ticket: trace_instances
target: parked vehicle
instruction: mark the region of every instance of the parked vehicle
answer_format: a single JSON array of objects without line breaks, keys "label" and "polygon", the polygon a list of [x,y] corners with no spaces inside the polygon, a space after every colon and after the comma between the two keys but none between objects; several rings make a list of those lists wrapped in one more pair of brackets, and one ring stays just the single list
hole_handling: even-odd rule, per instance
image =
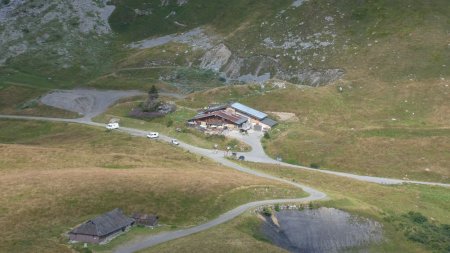
[{"label": "parked vehicle", "polygon": [[147,134],[147,137],[153,139],[158,138],[159,137],[159,133],[157,132],[149,132],[151,133]]},{"label": "parked vehicle", "polygon": [[238,160],[243,161],[245,160],[245,157],[241,155],[242,156],[239,156]]},{"label": "parked vehicle", "polygon": [[178,140],[177,139],[173,139],[172,138],[171,143],[175,145],[179,145],[180,144]]},{"label": "parked vehicle", "polygon": [[120,128],[119,127],[119,123],[110,123],[106,125],[106,129],[111,130]]}]

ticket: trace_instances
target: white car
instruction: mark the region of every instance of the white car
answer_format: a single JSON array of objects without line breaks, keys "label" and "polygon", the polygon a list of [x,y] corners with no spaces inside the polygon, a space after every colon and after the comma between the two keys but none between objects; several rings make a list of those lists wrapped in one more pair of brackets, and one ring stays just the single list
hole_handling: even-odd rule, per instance
[{"label": "white car", "polygon": [[119,128],[119,124],[117,123],[110,123],[106,125],[106,129],[110,130],[117,129]]},{"label": "white car", "polygon": [[175,145],[179,145],[180,143],[177,141],[179,140],[173,139],[172,138],[171,143]]},{"label": "white car", "polygon": [[149,132],[151,133],[147,134],[147,137],[153,139],[158,138],[159,137],[159,133],[157,132]]}]

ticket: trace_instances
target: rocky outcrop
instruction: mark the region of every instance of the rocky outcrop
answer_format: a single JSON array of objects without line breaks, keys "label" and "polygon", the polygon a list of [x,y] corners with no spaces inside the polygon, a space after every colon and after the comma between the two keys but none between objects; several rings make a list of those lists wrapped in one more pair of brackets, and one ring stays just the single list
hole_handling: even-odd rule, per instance
[{"label": "rocky outcrop", "polygon": [[[85,39],[90,37],[108,34],[111,32],[108,19],[115,7],[107,4],[107,0],[96,1],[92,0],[52,1],[37,0],[33,1],[11,0],[7,5],[0,5],[0,64],[13,57],[35,50],[40,52],[47,51],[51,54],[58,55],[62,58],[71,58],[67,44],[71,45],[79,43]],[[65,63],[59,63],[58,66],[64,66]]]},{"label": "rocky outcrop", "polygon": [[345,73],[339,69],[326,69],[322,70],[306,69],[285,69],[280,63],[278,59],[268,56],[239,57],[233,54],[228,47],[223,44],[219,44],[205,53],[201,59],[199,67],[205,69],[209,69],[217,72],[229,82],[254,83],[263,83],[272,78],[276,78],[298,84],[313,86],[315,87],[325,85],[334,81],[341,77]]},{"label": "rocky outcrop", "polygon": [[222,68],[229,60],[232,54],[232,52],[223,44],[219,44],[219,45],[206,52],[202,58],[201,59],[200,68],[213,70],[217,72],[219,72]]}]

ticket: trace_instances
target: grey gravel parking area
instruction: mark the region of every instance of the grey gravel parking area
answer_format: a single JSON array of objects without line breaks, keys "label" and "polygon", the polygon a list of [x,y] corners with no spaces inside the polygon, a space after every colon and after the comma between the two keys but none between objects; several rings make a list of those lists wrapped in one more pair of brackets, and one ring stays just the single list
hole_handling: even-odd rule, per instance
[{"label": "grey gravel parking area", "polygon": [[73,90],[59,90],[53,91],[42,97],[41,102],[46,105],[70,111],[78,113],[85,119],[89,120],[107,110],[112,105],[122,98],[143,95],[144,93],[135,90],[129,91],[120,91],[108,90],[104,91],[91,89],[75,89]]}]

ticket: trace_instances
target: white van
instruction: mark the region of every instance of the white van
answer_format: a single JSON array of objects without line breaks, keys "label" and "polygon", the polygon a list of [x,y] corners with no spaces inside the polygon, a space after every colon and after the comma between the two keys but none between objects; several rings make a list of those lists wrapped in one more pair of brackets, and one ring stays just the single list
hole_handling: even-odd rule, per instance
[{"label": "white van", "polygon": [[155,132],[149,132],[151,133],[147,134],[147,137],[152,139],[157,138],[159,137],[159,133]]},{"label": "white van", "polygon": [[119,127],[119,123],[110,123],[106,125],[106,129],[111,130],[120,128]]}]

